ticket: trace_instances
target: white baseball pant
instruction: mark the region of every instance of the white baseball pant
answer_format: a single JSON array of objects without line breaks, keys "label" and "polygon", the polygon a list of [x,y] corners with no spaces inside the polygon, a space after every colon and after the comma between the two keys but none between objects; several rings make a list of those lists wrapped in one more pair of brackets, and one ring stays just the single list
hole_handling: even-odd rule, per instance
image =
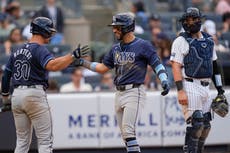
[{"label": "white baseball pant", "polygon": [[207,86],[202,86],[199,79],[192,79],[195,81],[191,82],[184,80],[183,82],[184,88],[188,97],[188,105],[182,105],[182,108],[185,120],[186,120],[192,115],[195,110],[202,110],[203,113],[210,112],[211,102],[209,85]]}]

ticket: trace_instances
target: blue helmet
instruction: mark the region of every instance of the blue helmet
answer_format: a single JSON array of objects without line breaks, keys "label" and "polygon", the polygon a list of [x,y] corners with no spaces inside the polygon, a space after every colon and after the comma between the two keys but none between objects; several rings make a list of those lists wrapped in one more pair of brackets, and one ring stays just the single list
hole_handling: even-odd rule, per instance
[{"label": "blue helmet", "polygon": [[197,22],[196,22],[194,26],[191,26],[189,25],[185,22],[187,18],[191,17],[194,18],[198,18],[200,19],[204,17],[201,13],[199,9],[194,7],[189,7],[189,9],[188,7],[182,16],[179,21],[182,23],[182,26],[186,32],[193,33],[195,33],[199,31],[201,27],[201,20],[200,20]]},{"label": "blue helmet", "polygon": [[133,18],[130,14],[126,13],[120,13],[118,14],[117,14],[114,16],[113,17],[112,23],[109,25],[107,26],[121,26],[121,30],[123,34],[125,34],[129,32],[133,32],[135,29],[135,21],[134,16]]},{"label": "blue helmet", "polygon": [[42,17],[38,17],[36,18],[31,22],[31,26],[30,31],[32,34],[37,34],[43,36],[45,38],[50,38],[55,32],[56,34],[56,31],[53,24],[52,20],[48,19],[50,18]]}]

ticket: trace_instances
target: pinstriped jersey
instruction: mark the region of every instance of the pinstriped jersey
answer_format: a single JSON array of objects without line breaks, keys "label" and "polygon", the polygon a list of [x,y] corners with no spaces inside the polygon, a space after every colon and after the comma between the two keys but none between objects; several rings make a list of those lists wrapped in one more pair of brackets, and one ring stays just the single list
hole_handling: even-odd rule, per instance
[{"label": "pinstriped jersey", "polygon": [[115,71],[116,75],[114,80],[114,84],[117,85],[135,84],[143,84],[145,77],[148,63],[150,65],[154,65],[154,64],[159,62],[159,58],[154,48],[150,42],[142,39],[140,38],[135,38],[133,41],[127,44],[118,43],[113,46],[109,53],[106,54],[103,60],[103,62],[109,69],[115,68]]}]

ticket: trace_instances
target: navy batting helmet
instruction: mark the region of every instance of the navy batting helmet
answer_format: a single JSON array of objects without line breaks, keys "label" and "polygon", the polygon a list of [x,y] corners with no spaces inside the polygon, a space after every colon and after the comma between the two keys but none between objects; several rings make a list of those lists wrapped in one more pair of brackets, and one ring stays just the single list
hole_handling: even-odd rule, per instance
[{"label": "navy batting helmet", "polygon": [[32,34],[37,34],[43,36],[45,38],[50,38],[56,31],[53,24],[52,20],[48,19],[50,18],[42,17],[38,17],[36,18],[31,22],[31,26],[30,31]]},{"label": "navy batting helmet", "polygon": [[130,14],[126,13],[120,13],[114,16],[113,17],[112,23],[109,25],[107,26],[121,26],[121,30],[123,34],[125,34],[129,32],[133,32],[135,28],[135,21],[134,16],[133,18]]},{"label": "navy batting helmet", "polygon": [[[200,31],[201,26],[202,22],[201,24],[201,18],[205,17],[201,14],[201,13],[198,8],[193,7],[189,7],[189,9],[188,7],[182,16],[179,21],[182,23],[182,26],[186,32],[192,33],[196,33],[196,32]],[[196,18],[200,19],[198,21],[193,24],[195,25],[190,25],[186,22],[185,22],[187,18],[190,18],[188,17]]]}]

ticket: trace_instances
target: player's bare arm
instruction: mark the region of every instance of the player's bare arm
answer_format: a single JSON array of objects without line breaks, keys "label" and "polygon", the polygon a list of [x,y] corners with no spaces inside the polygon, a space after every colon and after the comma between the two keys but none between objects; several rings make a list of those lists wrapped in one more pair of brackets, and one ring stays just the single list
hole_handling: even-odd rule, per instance
[{"label": "player's bare arm", "polygon": [[182,81],[183,79],[181,70],[182,64],[181,64],[177,62],[173,61],[172,64],[173,75],[174,77],[175,82],[178,92],[178,100],[181,105],[187,105],[188,103],[188,98],[184,89],[183,90],[183,85]]},{"label": "player's bare arm", "polygon": [[61,70],[65,68],[70,64],[73,62],[73,58],[72,58],[71,54],[70,54],[60,57],[54,59],[49,61],[46,66],[46,69],[50,71],[57,71]]}]

